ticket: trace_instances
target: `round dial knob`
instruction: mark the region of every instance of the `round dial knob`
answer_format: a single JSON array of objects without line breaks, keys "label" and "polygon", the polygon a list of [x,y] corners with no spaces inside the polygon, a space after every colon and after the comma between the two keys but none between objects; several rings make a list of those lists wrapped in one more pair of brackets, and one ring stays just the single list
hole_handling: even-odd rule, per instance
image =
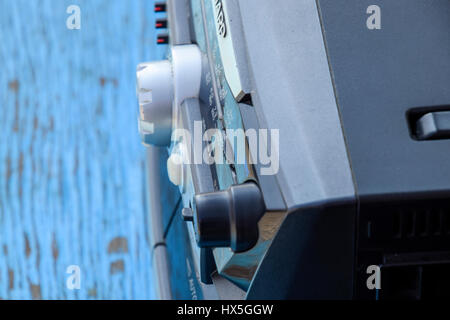
[{"label": "round dial knob", "polygon": [[200,51],[196,45],[178,45],[171,48],[171,61],[167,60],[140,64],[137,69],[137,92],[139,103],[139,129],[144,143],[148,145],[165,146],[170,145],[171,139],[171,133],[177,118],[178,105],[182,103],[186,98],[195,98],[199,95],[202,67]]},{"label": "round dial knob", "polygon": [[142,137],[144,143],[153,145],[162,146],[168,145],[170,142],[172,127],[172,103],[174,96],[172,73],[172,67],[170,61],[162,61],[140,64],[137,69],[137,91],[139,103],[139,126]]}]

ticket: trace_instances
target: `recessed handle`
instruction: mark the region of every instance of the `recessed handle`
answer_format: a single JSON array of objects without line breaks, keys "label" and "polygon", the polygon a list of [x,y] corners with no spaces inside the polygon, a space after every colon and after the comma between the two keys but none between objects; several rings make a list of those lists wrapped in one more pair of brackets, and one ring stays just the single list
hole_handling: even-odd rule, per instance
[{"label": "recessed handle", "polygon": [[429,140],[446,139],[450,139],[450,111],[438,111],[434,112],[430,112],[423,115],[418,119],[415,126],[416,130],[415,134],[418,140]]}]

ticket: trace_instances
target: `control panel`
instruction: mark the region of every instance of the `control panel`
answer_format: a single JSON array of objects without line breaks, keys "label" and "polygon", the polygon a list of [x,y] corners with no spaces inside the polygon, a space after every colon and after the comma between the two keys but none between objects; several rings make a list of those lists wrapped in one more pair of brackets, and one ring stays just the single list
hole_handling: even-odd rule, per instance
[{"label": "control panel", "polygon": [[275,232],[261,232],[261,228],[274,230],[281,219],[274,219],[271,213],[277,210],[267,204],[262,189],[276,189],[276,183],[265,177],[261,179],[252,157],[258,156],[258,150],[251,149],[245,130],[251,129],[256,132],[260,129],[252,105],[250,78],[248,72],[239,8],[236,2],[192,1],[189,5],[190,24],[189,40],[174,41],[168,34],[180,37],[180,30],[172,30],[171,18],[176,19],[178,2],[173,1],[166,4],[161,2],[155,5],[155,12],[169,11],[168,19],[158,18],[155,26],[159,33],[156,40],[158,44],[170,43],[167,60],[143,63],[137,67],[137,89],[139,104],[139,129],[144,144],[165,147],[169,150],[167,166],[169,180],[178,187],[182,197],[183,215],[202,266],[210,266],[201,270],[201,278],[206,283],[212,283],[211,274],[215,272],[226,278],[242,289],[247,290],[253,275]]},{"label": "control panel", "polygon": [[[444,270],[449,264],[450,243],[449,222],[450,176],[448,148],[450,141],[449,39],[446,26],[450,20],[450,7],[447,0],[426,1],[344,0],[283,0],[282,6],[267,0],[170,0],[155,4],[157,43],[168,44],[167,60],[139,64],[137,71],[137,90],[139,101],[139,128],[144,145],[163,147],[168,151],[167,176],[181,194],[180,207],[202,282],[219,286],[221,278],[237,287],[240,298],[379,299],[449,296],[444,289],[450,281]],[[382,291],[367,286],[368,270],[382,270]],[[375,6],[383,12],[380,28],[364,23]]]}]

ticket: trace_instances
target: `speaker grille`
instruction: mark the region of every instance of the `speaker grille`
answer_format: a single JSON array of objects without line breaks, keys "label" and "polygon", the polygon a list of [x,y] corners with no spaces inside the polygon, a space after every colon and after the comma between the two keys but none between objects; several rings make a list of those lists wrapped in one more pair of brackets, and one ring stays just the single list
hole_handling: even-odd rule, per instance
[{"label": "speaker grille", "polygon": [[450,225],[449,220],[450,212],[448,211],[436,209],[431,209],[427,210],[414,210],[394,213],[393,229],[393,238],[431,237],[450,234]]}]

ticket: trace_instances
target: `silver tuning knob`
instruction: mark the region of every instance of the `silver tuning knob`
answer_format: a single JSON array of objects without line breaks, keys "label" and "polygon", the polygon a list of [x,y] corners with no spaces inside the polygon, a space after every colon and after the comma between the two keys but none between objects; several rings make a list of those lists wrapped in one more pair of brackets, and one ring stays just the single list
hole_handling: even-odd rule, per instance
[{"label": "silver tuning knob", "polygon": [[200,89],[201,73],[201,55],[200,51],[196,45],[182,45],[178,46],[173,46],[171,50],[171,60],[167,60],[140,64],[137,68],[137,92],[139,103],[139,128],[144,145],[166,146],[170,145],[171,139],[171,133],[178,116],[177,113],[178,107],[185,99],[198,97]]}]

